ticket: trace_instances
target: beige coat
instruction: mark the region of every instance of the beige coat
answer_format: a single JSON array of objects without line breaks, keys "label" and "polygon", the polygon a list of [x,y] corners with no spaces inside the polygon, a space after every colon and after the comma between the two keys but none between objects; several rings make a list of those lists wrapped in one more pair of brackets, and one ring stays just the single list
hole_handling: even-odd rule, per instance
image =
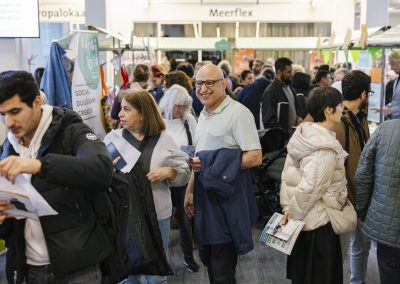
[{"label": "beige coat", "polygon": [[298,126],[287,147],[288,154],[282,175],[280,202],[284,212],[289,212],[294,220],[301,220],[305,222],[304,230],[314,230],[328,223],[329,219],[325,208],[329,207],[337,210],[341,210],[347,199],[347,192],[344,163],[347,154],[342,147],[336,138],[334,133],[315,123],[306,122]]}]

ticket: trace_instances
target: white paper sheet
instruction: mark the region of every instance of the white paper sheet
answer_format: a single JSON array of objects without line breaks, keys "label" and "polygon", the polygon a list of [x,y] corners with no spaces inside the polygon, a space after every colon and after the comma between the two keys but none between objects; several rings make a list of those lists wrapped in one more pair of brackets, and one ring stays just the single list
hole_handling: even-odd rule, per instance
[{"label": "white paper sheet", "polygon": [[18,219],[25,218],[29,218],[37,220],[41,216],[52,215],[56,215],[58,214],[46,201],[36,190],[30,183],[30,179],[23,175],[18,175],[15,184],[13,184],[4,177],[0,177],[0,200],[4,200],[12,204],[14,208],[7,210],[3,211],[8,215],[13,216]]},{"label": "white paper sheet", "polygon": [[113,130],[108,133],[104,139],[104,143],[105,143],[114,161],[117,156],[121,158],[115,166],[117,169],[124,173],[129,173],[135,165],[141,154],[141,152],[134,147],[122,137],[122,132]]},{"label": "white paper sheet", "polygon": [[265,244],[282,252],[288,255],[290,255],[296,240],[304,225],[304,222],[296,220],[290,219],[288,221],[285,225],[279,225],[279,223],[283,217],[283,215],[275,212],[266,225],[260,237],[260,242]]}]

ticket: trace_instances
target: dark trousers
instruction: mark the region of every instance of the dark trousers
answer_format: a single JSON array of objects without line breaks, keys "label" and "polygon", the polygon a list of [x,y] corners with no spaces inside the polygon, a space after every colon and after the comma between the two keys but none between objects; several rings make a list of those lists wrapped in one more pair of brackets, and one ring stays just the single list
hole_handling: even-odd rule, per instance
[{"label": "dark trousers", "polygon": [[207,267],[209,280],[211,284],[236,284],[235,276],[235,272],[237,263],[237,254],[233,243],[224,243],[226,244],[210,245],[201,245],[199,248],[199,252],[201,260],[206,267]]},{"label": "dark trousers", "polygon": [[179,223],[180,239],[180,244],[183,253],[185,257],[191,257],[193,253],[193,243],[192,230],[191,221],[186,214],[184,208],[184,200],[186,192],[186,185],[181,187],[175,187],[171,188],[171,192],[173,203],[176,208],[175,216],[177,217]]},{"label": "dark trousers", "polygon": [[28,284],[101,284],[101,273],[99,269],[98,265],[91,266],[70,274],[60,279],[56,279],[50,269],[50,265],[38,266],[27,265],[27,269],[26,282]]},{"label": "dark trousers", "polygon": [[391,247],[377,242],[377,257],[381,284],[396,284],[400,283],[400,248]]}]

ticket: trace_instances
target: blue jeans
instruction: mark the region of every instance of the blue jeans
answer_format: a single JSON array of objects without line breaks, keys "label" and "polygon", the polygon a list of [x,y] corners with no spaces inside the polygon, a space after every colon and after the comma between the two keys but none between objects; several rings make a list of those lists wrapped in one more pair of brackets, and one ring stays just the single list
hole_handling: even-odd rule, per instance
[{"label": "blue jeans", "polygon": [[[165,254],[167,255],[168,249],[169,240],[170,226],[170,217],[168,217],[168,218],[160,220],[158,220],[160,230]],[[159,283],[166,284],[167,282],[167,277],[165,276],[159,276],[145,275],[145,278],[148,284],[154,284]],[[141,275],[130,275],[124,282],[123,280],[123,284],[140,284],[141,282]]]},{"label": "blue jeans", "polygon": [[391,247],[377,242],[377,257],[381,284],[398,284],[400,279],[400,248]]},{"label": "blue jeans", "polygon": [[77,272],[68,275],[63,278],[55,279],[54,275],[50,270],[49,265],[39,266],[35,266],[27,265],[27,269],[26,282],[28,284],[101,284],[101,273],[99,269],[98,265],[88,267]]},{"label": "blue jeans", "polygon": [[350,233],[350,265],[351,271],[350,284],[361,284],[365,283],[366,279],[366,275],[367,269],[368,258],[371,242],[365,234],[361,230],[361,223],[358,219],[358,223],[355,231]]}]

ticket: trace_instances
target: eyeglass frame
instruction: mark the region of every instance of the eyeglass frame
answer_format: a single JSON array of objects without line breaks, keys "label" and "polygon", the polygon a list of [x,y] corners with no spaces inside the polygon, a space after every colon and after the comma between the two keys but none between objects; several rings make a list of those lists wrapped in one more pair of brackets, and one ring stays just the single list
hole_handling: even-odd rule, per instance
[{"label": "eyeglass frame", "polygon": [[223,77],[222,79],[212,80],[207,80],[203,81],[199,80],[194,81],[194,86],[195,84],[196,89],[200,89],[205,83],[206,87],[213,87],[217,81],[218,82],[224,80]]},{"label": "eyeglass frame", "polygon": [[174,107],[181,109],[185,109],[189,108],[189,105],[182,105],[174,104]]},{"label": "eyeglass frame", "polygon": [[373,95],[374,95],[374,91],[372,90],[366,90],[367,97],[368,95],[369,97]]}]

